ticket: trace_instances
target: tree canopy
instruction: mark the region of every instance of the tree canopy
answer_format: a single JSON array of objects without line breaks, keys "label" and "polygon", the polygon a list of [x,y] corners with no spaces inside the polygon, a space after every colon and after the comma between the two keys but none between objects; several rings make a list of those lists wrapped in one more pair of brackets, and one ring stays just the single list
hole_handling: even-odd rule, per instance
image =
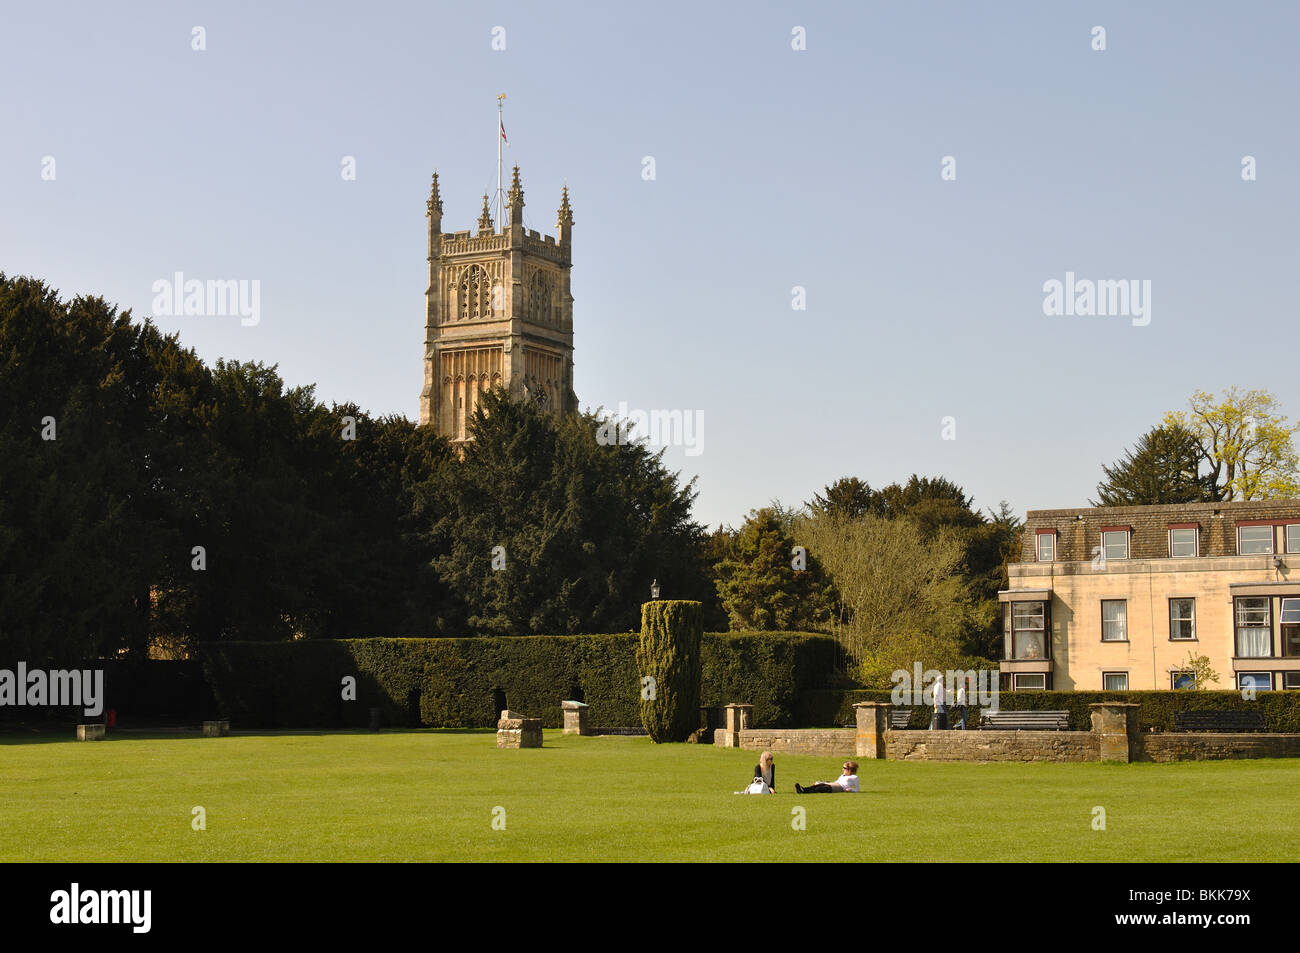
[{"label": "tree canopy", "polygon": [[1103,466],[1104,479],[1097,487],[1098,498],[1093,505],[1108,506],[1175,504],[1216,501],[1222,498],[1222,488],[1215,483],[1213,475],[1201,473],[1202,449],[1195,435],[1180,424],[1170,423],[1152,429],[1142,436],[1136,445],[1111,466]]},{"label": "tree canopy", "polygon": [[1211,485],[1217,488],[1219,498],[1227,501],[1293,497],[1300,494],[1300,464],[1293,440],[1300,424],[1291,424],[1280,411],[1280,404],[1269,391],[1261,389],[1242,391],[1233,386],[1217,402],[1212,392],[1198,391],[1190,398],[1188,410],[1166,414],[1164,426],[1179,426],[1191,433],[1198,443]]},{"label": "tree canopy", "polygon": [[658,580],[663,598],[699,600],[710,596],[704,567],[705,533],[690,517],[695,494],[693,481],[682,486],[644,442],[602,443],[595,437],[602,420],[591,412],[556,416],[496,391],[487,394],[469,424],[474,439],[464,446],[464,458],[448,460],[417,492],[422,512],[437,514],[432,526],[435,570],[457,598],[447,625],[490,634],[567,633],[632,630],[639,624],[641,603],[649,599],[651,583]]}]

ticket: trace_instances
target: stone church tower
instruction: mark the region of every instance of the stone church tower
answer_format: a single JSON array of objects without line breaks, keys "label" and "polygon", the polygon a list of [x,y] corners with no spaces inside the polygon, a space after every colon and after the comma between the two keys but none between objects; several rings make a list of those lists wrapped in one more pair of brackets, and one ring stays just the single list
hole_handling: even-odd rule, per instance
[{"label": "stone church tower", "polygon": [[466,231],[443,233],[438,177],[435,172],[427,205],[429,278],[426,300],[425,377],[420,406],[420,424],[432,424],[438,433],[456,442],[468,439],[468,425],[484,391],[501,386],[515,399],[530,400],[555,413],[577,410],[573,386],[573,300],[570,290],[572,215],[566,186],[558,212],[557,237],[523,229],[524,195],[516,165],[507,199],[509,225],[498,230],[491,219],[486,195],[476,234]]}]

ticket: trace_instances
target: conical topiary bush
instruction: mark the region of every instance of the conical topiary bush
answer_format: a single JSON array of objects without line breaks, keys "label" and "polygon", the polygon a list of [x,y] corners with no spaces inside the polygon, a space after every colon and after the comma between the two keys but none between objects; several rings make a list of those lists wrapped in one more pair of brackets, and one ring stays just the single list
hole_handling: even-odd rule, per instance
[{"label": "conical topiary bush", "polygon": [[640,714],[642,723],[652,740],[657,743],[685,741],[699,726],[699,711],[701,696],[701,654],[703,627],[702,603],[696,601],[664,600],[648,602],[642,605],[642,627],[636,655],[641,684]]}]

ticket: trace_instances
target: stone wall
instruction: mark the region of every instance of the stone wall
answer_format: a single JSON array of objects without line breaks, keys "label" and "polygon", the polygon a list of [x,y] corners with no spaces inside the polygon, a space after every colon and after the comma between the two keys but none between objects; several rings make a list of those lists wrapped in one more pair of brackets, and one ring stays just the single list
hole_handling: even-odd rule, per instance
[{"label": "stone wall", "polygon": [[856,754],[855,729],[794,729],[769,728],[765,729],[744,729],[739,731],[739,748],[756,750],[769,750],[775,753],[835,757],[851,757]]},{"label": "stone wall", "polygon": [[1089,731],[1048,731],[982,730],[962,731],[890,730],[885,735],[886,757],[891,760],[968,761],[980,762],[1005,761],[1029,762],[1034,761],[1078,762],[1100,760],[1100,740],[1097,733]]},{"label": "stone wall", "polygon": [[[1218,760],[1239,758],[1300,757],[1300,734],[1262,733],[1183,733],[1145,734],[1138,731],[1138,704],[1108,701],[1090,705],[1091,731],[961,730],[888,730],[889,703],[863,702],[855,705],[858,726],[854,729],[794,729],[745,727],[716,733],[715,745],[788,754],[843,758],[972,762],[1031,761],[1061,762]],[[737,706],[736,722],[743,706]]]},{"label": "stone wall", "polygon": [[1264,733],[1162,733],[1142,735],[1135,760],[1162,762],[1190,760],[1209,760],[1282,757],[1300,758],[1300,734]]}]

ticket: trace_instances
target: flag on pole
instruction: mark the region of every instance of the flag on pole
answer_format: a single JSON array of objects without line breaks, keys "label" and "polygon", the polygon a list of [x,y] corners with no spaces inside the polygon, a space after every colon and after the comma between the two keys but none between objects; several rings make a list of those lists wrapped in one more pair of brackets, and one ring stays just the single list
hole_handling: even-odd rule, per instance
[{"label": "flag on pole", "polygon": [[499,122],[500,136],[503,141],[508,145],[508,139],[506,133],[504,129],[503,120],[499,113]]}]

